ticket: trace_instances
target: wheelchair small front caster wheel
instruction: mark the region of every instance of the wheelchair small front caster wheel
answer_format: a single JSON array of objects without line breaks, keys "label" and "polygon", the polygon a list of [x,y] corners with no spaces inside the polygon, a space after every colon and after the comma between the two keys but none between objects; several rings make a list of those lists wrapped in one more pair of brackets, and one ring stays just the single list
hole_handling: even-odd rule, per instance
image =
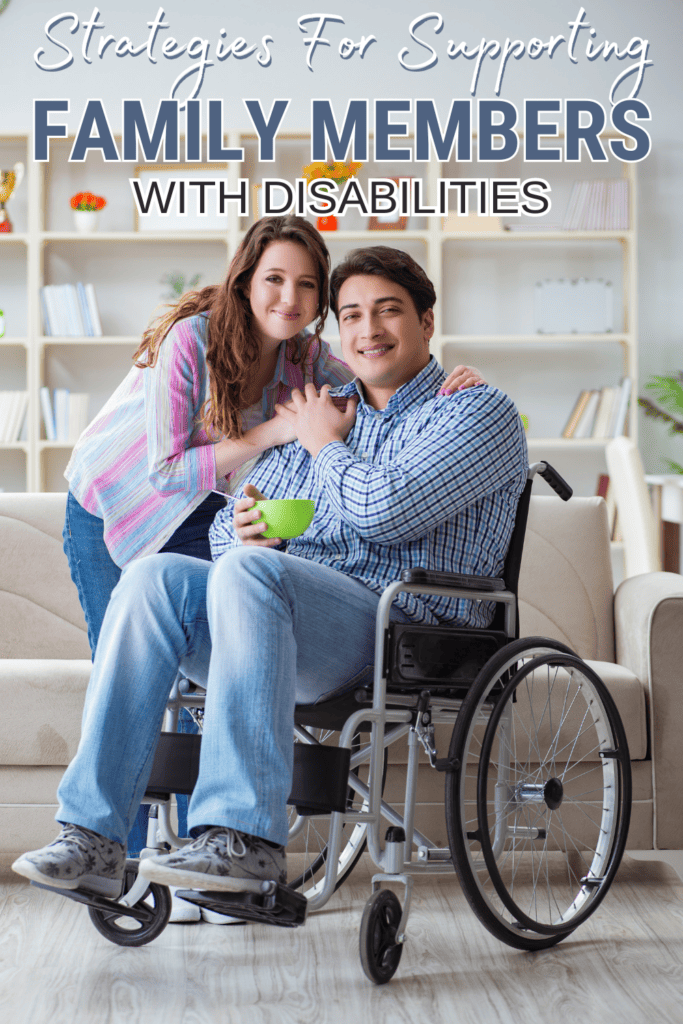
[{"label": "wheelchair small front caster wheel", "polygon": [[360,929],[360,958],[363,969],[367,977],[377,984],[385,984],[392,978],[398,967],[404,946],[395,941],[402,914],[402,910],[399,900],[391,890],[379,890],[372,895],[366,904],[363,912]]},{"label": "wheelchair small front caster wheel", "polygon": [[[117,945],[130,947],[141,946],[150,942],[162,932],[168,923],[172,907],[170,891],[167,887],[151,882],[140,900],[131,908],[125,908],[127,912],[123,914],[112,900],[111,909],[88,908],[91,920],[97,930],[106,938]],[[136,872],[126,870],[125,881],[125,892],[129,891],[136,879]]]}]

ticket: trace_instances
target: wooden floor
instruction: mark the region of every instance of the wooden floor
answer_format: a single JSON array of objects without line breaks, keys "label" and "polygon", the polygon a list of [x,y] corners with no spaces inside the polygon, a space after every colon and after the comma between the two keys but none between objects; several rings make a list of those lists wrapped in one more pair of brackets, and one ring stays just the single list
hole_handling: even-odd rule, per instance
[{"label": "wooden floor", "polygon": [[412,1022],[416,1024],[509,1024],[654,1024],[683,1022],[683,887],[669,866],[626,860],[604,904],[574,935],[553,949],[535,954],[520,953],[499,943],[481,927],[469,909],[454,877],[416,881],[407,942],[396,978],[384,987],[374,987],[363,975],[358,956],[358,933],[361,911],[370,891],[370,863],[362,863],[326,908],[296,931],[258,926],[170,925],[151,945],[131,950],[114,946],[94,931],[84,907],[19,882],[0,886],[0,1020],[5,1024],[254,1024],[265,1022],[300,1024]]}]

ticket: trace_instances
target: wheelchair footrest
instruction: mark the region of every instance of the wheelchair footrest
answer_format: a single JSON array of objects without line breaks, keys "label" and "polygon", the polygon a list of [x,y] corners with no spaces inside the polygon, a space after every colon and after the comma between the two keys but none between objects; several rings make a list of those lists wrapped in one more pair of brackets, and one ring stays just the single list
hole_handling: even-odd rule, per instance
[{"label": "wheelchair footrest", "polygon": [[83,889],[65,889],[47,885],[31,880],[31,885],[65,897],[94,909],[106,912],[115,911],[118,917],[130,917],[143,923],[147,923],[153,921],[155,917],[154,909],[141,902],[132,907],[128,907],[120,903],[115,899],[96,894]]},{"label": "wheelchair footrest", "polygon": [[272,882],[270,888],[264,883],[264,893],[185,890],[178,890],[177,896],[186,901],[215,912],[247,921],[251,921],[283,927],[297,927],[305,922],[308,906],[306,898],[300,893],[286,886]]}]

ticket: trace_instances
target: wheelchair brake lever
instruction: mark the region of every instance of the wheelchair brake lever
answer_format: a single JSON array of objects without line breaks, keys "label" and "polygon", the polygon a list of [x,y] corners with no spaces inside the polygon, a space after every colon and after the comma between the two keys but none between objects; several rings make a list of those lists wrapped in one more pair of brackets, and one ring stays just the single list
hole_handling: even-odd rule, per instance
[{"label": "wheelchair brake lever", "polygon": [[413,723],[411,727],[415,732],[427,755],[432,767],[436,767],[438,752],[434,745],[434,729],[430,708],[431,696],[428,690],[423,690],[420,694],[413,716]]}]

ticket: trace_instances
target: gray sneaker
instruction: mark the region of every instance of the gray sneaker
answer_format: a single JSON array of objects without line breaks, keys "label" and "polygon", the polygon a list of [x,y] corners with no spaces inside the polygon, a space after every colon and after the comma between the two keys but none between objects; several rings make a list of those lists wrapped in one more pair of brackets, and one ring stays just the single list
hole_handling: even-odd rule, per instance
[{"label": "gray sneaker", "polygon": [[163,884],[196,889],[258,892],[264,880],[286,883],[286,856],[284,847],[272,847],[262,839],[226,827],[214,827],[209,829],[196,840],[173,853],[144,859],[140,863],[139,873],[149,879]]},{"label": "gray sneaker", "polygon": [[52,887],[72,890],[81,888],[100,895],[116,898],[121,894],[127,850],[123,844],[106,838],[90,830],[71,824],[64,824],[58,837],[49,845],[39,850],[28,852],[17,859],[11,867],[14,871],[32,880]]}]

